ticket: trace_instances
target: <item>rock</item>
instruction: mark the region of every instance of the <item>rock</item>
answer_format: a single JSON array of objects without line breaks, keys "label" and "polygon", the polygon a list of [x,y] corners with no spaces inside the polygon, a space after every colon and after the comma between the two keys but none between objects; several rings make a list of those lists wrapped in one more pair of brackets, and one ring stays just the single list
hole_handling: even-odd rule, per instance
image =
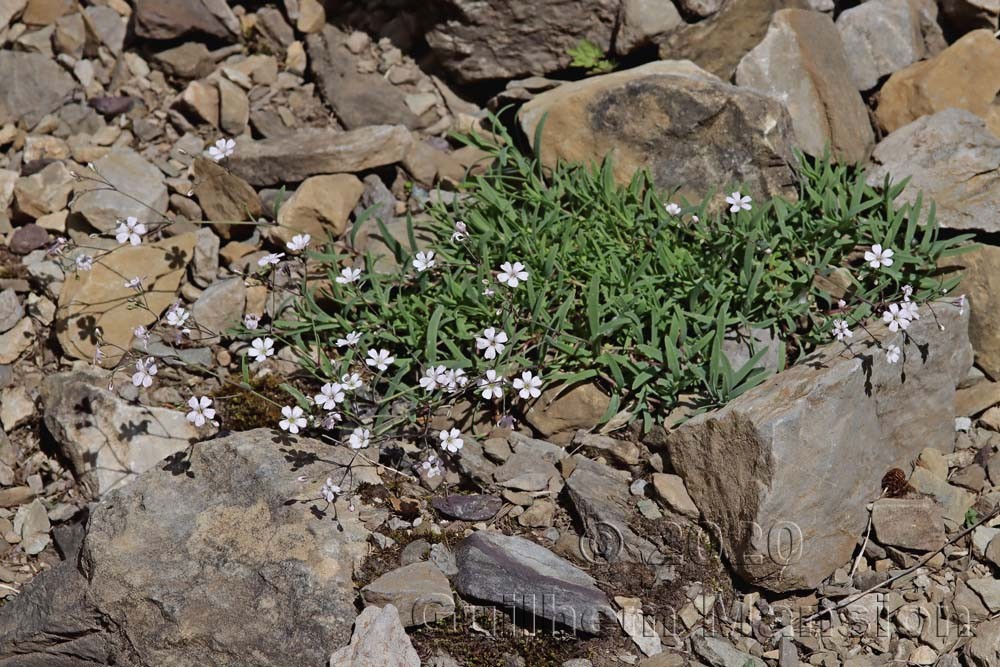
[{"label": "rock", "polygon": [[[965,294],[970,306],[969,336],[975,353],[976,364],[992,378],[1000,379],[1000,247],[984,244],[971,251],[942,260],[941,265],[956,268],[962,272],[962,283],[956,288],[956,292]],[[981,136],[993,147],[1000,159],[1000,142],[996,142],[984,131],[981,121],[965,118],[979,130],[978,134],[966,135],[965,141],[972,141]],[[977,213],[978,225],[992,227],[994,218],[983,207]],[[988,406],[977,405],[981,410],[994,404],[998,401],[987,398]],[[1000,398],[993,390],[995,383],[987,383],[991,390],[988,394]],[[953,197],[951,202],[960,206],[966,203]],[[930,117],[929,124],[934,122],[936,115]],[[1000,204],[1000,188],[998,188],[998,204]],[[971,180],[980,178],[978,172]],[[970,390],[979,393],[977,386]],[[995,176],[1000,179],[1000,170]],[[953,117],[962,112],[954,112]]]},{"label": "rock", "polygon": [[295,41],[287,48],[284,64],[285,70],[300,77],[304,77],[308,66],[308,60],[305,48],[301,41]]},{"label": "rock", "polygon": [[0,364],[10,364],[17,360],[26,350],[30,348],[35,338],[35,331],[30,317],[24,317],[13,328],[0,335]]},{"label": "rock", "polygon": [[349,36],[334,26],[328,24],[321,33],[309,35],[306,40],[309,55],[321,95],[347,129],[352,130],[371,125],[401,125],[411,129],[420,126],[419,118],[407,108],[402,91],[376,72],[362,73],[357,70],[358,58],[350,51],[348,43]]},{"label": "rock", "polygon": [[329,236],[340,238],[347,229],[350,215],[359,201],[364,190],[364,184],[353,174],[331,174],[311,177],[302,182],[292,195],[280,206],[277,217],[279,226],[266,229],[268,235],[284,244],[297,234],[307,233],[320,242]]},{"label": "rock", "polygon": [[9,250],[13,253],[19,255],[26,255],[37,249],[41,248],[48,244],[49,236],[47,231],[39,225],[32,223],[17,228],[11,236]]},{"label": "rock", "polygon": [[569,68],[572,58],[568,52],[585,39],[607,53],[610,49],[618,17],[619,3],[608,0],[556,0],[542,4],[521,0],[514,0],[505,7],[471,0],[443,0],[440,4],[442,15],[451,19],[437,23],[426,35],[426,39],[437,60],[448,73],[458,81],[465,84],[492,79],[509,79],[532,75],[541,75]]},{"label": "rock", "polygon": [[136,0],[134,4],[133,22],[136,36],[158,40],[169,40],[189,35],[204,35],[231,42],[237,41],[240,35],[239,21],[224,0],[174,0],[165,3],[158,0]]},{"label": "rock", "polygon": [[257,193],[245,180],[234,175],[210,159],[199,157],[193,161],[193,172],[195,180],[193,191],[207,219],[214,222],[213,227],[221,237],[226,239],[246,236],[245,230],[231,223],[257,221],[263,214],[263,206]]},{"label": "rock", "polygon": [[16,513],[13,520],[13,526],[14,532],[20,534],[21,540],[21,547],[26,554],[33,555],[41,553],[49,543],[51,526],[46,510],[40,500],[36,499],[29,504],[21,506]]},{"label": "rock", "polygon": [[1000,581],[993,577],[988,577],[977,579],[967,579],[968,586],[980,596],[988,609],[993,613],[1000,611]]},{"label": "rock", "polygon": [[0,50],[0,127],[10,123],[21,123],[29,128],[35,126],[43,116],[54,111],[67,102],[77,87],[73,77],[62,68],[52,59],[42,54],[10,50]]},{"label": "rock", "polygon": [[269,186],[281,183],[302,181],[311,176],[319,174],[354,173],[402,161],[413,141],[406,127],[382,125],[365,127],[347,132],[318,128],[301,129],[280,137],[255,141],[242,137],[237,140],[236,152],[228,161],[233,173],[255,186]]},{"label": "rock", "polygon": [[220,241],[218,236],[210,228],[204,227],[196,231],[196,241],[191,266],[191,279],[198,287],[206,287],[216,280],[219,269],[219,259]]},{"label": "rock", "polygon": [[939,511],[944,519],[946,527],[950,529],[955,529],[964,523],[966,511],[975,503],[975,496],[965,490],[950,484],[944,479],[935,475],[923,468],[914,469],[908,481],[911,486],[919,492],[933,496],[935,500],[940,507]]},{"label": "rock", "polygon": [[653,485],[658,495],[671,510],[694,519],[698,518],[700,514],[699,510],[685,488],[682,478],[676,475],[659,473],[653,473]]},{"label": "rock", "polygon": [[194,320],[201,329],[207,329],[196,336],[202,343],[212,342],[201,339],[207,337],[211,340],[211,335],[224,336],[232,329],[242,324],[247,295],[247,290],[243,278],[237,277],[216,282],[203,291],[191,308],[191,314]]},{"label": "rock", "polygon": [[494,480],[499,484],[509,489],[515,489],[523,491],[541,491],[547,489],[554,480],[559,480],[559,472],[552,463],[535,454],[527,452],[517,452],[511,456],[498,468],[493,472]]},{"label": "rock", "polygon": [[541,546],[523,538],[480,530],[463,540],[456,553],[459,572],[454,579],[455,588],[463,597],[523,611],[558,625],[593,634],[600,632],[601,615],[614,620],[615,615],[605,594],[596,587],[594,579],[567,561]]},{"label": "rock", "polygon": [[[786,191],[794,181],[791,170],[793,136],[789,116],[780,102],[759,93],[732,86],[685,61],[664,61],[562,85],[531,100],[520,109],[520,123],[527,137],[534,137],[537,125],[546,117],[542,135],[542,161],[551,168],[559,160],[575,162],[598,162],[611,152],[616,181],[627,184],[637,169],[648,168],[656,186],[698,199],[705,196],[708,184],[747,183],[754,198]],[[647,110],[642,115],[630,112],[638,107]]]},{"label": "rock", "polygon": [[213,82],[206,80],[196,80],[190,82],[174,104],[181,110],[191,115],[193,120],[210,124],[216,128],[220,127],[220,95],[218,86]]},{"label": "rock", "polygon": [[481,494],[470,494],[468,495],[451,495],[433,498],[431,502],[432,507],[447,517],[464,521],[489,521],[499,512],[503,505],[502,499],[496,496]]},{"label": "rock", "polygon": [[545,528],[553,525],[554,518],[556,510],[556,506],[551,500],[537,500],[520,515],[516,518],[521,526],[535,528]]},{"label": "rock", "polygon": [[874,503],[872,514],[872,523],[876,537],[880,544],[919,551],[931,551],[943,545],[945,540],[944,528],[940,510],[931,499],[883,498]]},{"label": "rock", "polygon": [[382,606],[390,604],[398,609],[401,623],[406,627],[431,625],[455,612],[455,607],[449,582],[435,564],[428,562],[417,562],[388,572],[363,588],[361,594],[366,604]]},{"label": "rock", "polygon": [[214,62],[207,47],[203,44],[196,42],[185,42],[179,46],[156,53],[153,57],[153,62],[159,65],[169,75],[183,79],[199,79],[210,74],[214,67]]},{"label": "rock", "polygon": [[[93,360],[98,340],[96,330],[100,329],[107,344],[102,347],[102,364],[113,366],[121,357],[121,349],[130,349],[134,330],[138,326],[148,326],[174,302],[177,290],[193,253],[195,233],[188,233],[135,247],[123,246],[108,254],[89,271],[77,274],[79,279],[67,280],[59,295],[56,326],[57,338],[65,354],[73,358]],[[144,298],[149,310],[130,307],[129,299],[135,296],[135,290],[125,286],[125,280],[139,276],[146,291]]]},{"label": "rock", "polygon": [[784,9],[775,13],[764,39],[741,59],[736,71],[736,81],[738,85],[758,90],[781,100],[788,109],[798,146],[805,152],[815,156],[822,156],[827,147],[836,159],[850,164],[866,160],[874,142],[874,135],[869,123],[867,109],[851,77],[851,70],[840,34],[829,16],[808,10]]},{"label": "rock", "polygon": [[100,496],[135,479],[140,474],[158,465],[162,460],[187,448],[202,437],[211,434],[211,429],[198,429],[186,420],[185,412],[126,403],[107,390],[107,374],[87,371],[71,371],[48,376],[43,383],[41,397],[46,428],[60,447],[75,475],[94,496]]},{"label": "rock", "polygon": [[10,432],[19,426],[31,420],[35,413],[34,403],[24,386],[14,386],[0,391],[0,422],[5,432]]},{"label": "rock", "polygon": [[1000,44],[990,30],[977,30],[967,34],[933,58],[916,63],[894,73],[880,90],[878,106],[875,113],[878,123],[888,132],[893,132],[920,117],[950,108],[964,109],[984,119],[987,125],[994,134],[1000,133],[1000,112],[993,103],[995,93],[1000,87]]},{"label": "rock", "polygon": [[765,667],[765,663],[760,659],[739,650],[729,642],[719,637],[698,635],[694,638],[693,645],[695,653],[709,665],[713,667]]},{"label": "rock", "polygon": [[420,667],[421,661],[403,627],[398,613],[395,607],[390,604],[382,608],[369,606],[355,619],[354,630],[350,645],[336,651],[330,658],[329,667]]},{"label": "rock", "polygon": [[989,541],[988,545],[984,551],[983,557],[995,566],[1000,567],[1000,540],[995,537]]},{"label": "rock", "polygon": [[942,17],[946,25],[960,34],[980,28],[987,28],[994,31],[998,28],[998,15],[1000,15],[1000,5],[994,0],[941,0],[940,5]]},{"label": "rock", "polygon": [[995,619],[975,626],[975,637],[968,641],[964,649],[966,662],[973,667],[996,667],[1000,662],[1000,619]]},{"label": "rock", "polygon": [[525,420],[545,439],[557,444],[565,444],[570,442],[578,430],[589,430],[598,424],[608,407],[610,400],[594,383],[581,383],[568,390],[558,387],[546,389],[539,398],[533,401],[525,414]]},{"label": "rock", "polygon": [[662,59],[688,60],[726,81],[731,80],[741,58],[762,40],[770,24],[772,15],[778,10],[786,8],[809,9],[808,4],[803,0],[743,0],[736,2],[730,1],[722,3],[721,9],[708,19],[685,26],[673,32],[661,43],[659,53]]},{"label": "rock", "polygon": [[112,53],[117,54],[121,52],[125,42],[128,20],[111,7],[96,5],[86,8],[83,14],[84,20],[88,30],[95,34],[98,40],[109,49]]},{"label": "rock", "polygon": [[14,192],[17,208],[22,213],[34,219],[62,210],[67,204],[74,187],[74,179],[69,169],[61,162],[53,162],[34,174],[18,179],[15,185]]},{"label": "rock", "polygon": [[726,0],[679,0],[676,4],[687,14],[689,14],[704,18],[716,13],[724,6]]},{"label": "rock", "polygon": [[[1000,139],[988,130],[981,119],[962,109],[947,109],[931,115],[924,116],[892,133],[880,142],[872,154],[873,167],[869,171],[868,184],[881,185],[888,174],[895,180],[911,179],[906,189],[897,199],[901,202],[913,202],[919,193],[927,200],[934,200],[936,207],[936,220],[946,229],[1000,231],[1000,226],[993,215],[994,207],[1000,199],[1000,188],[997,184],[1000,177],[997,161],[1000,157]],[[954,263],[964,261],[963,256],[948,261]]]},{"label": "rock", "polygon": [[837,19],[836,26],[840,33],[854,82],[859,91],[873,89],[882,77],[890,74],[924,58],[926,54],[921,28],[921,18],[917,4],[911,0],[872,0],[841,12]]},{"label": "rock", "polygon": [[656,39],[685,24],[673,2],[669,0],[624,0],[622,7],[622,21],[615,39],[615,51],[619,54],[626,55],[638,48],[652,43]]},{"label": "rock", "polygon": [[16,292],[12,289],[8,288],[0,291],[0,333],[6,332],[15,326],[24,316],[24,311]]},{"label": "rock", "polygon": [[246,93],[238,86],[225,78],[219,78],[216,82],[219,93],[219,126],[222,131],[233,136],[242,134],[248,125],[250,112],[249,102]]},{"label": "rock", "polygon": [[[724,552],[737,572],[751,583],[776,591],[813,588],[850,558],[867,520],[865,505],[879,494],[882,475],[892,467],[906,467],[926,445],[949,453],[954,447],[953,407],[955,388],[971,364],[971,350],[966,338],[968,316],[951,303],[936,303],[923,319],[915,321],[907,333],[921,345],[921,352],[878,324],[870,328],[884,345],[896,344],[906,349],[906,357],[897,364],[887,364],[884,353],[863,336],[852,343],[853,356],[844,355],[842,346],[830,345],[719,409],[693,418],[669,435],[667,447],[670,460],[705,519],[718,525]],[[836,486],[815,483],[836,474]]]},{"label": "rock", "polygon": [[147,221],[166,212],[169,197],[163,174],[159,169],[130,148],[115,148],[93,164],[101,178],[119,191],[114,191],[103,185],[92,181],[83,181],[76,187],[76,195],[71,208],[72,212],[82,215],[92,226],[100,231],[108,231],[115,228],[119,221],[133,215],[141,221]]},{"label": "rock", "polygon": [[576,514],[580,517],[589,543],[588,556],[612,562],[618,561],[647,563],[653,560],[657,552],[654,545],[636,533],[629,525],[634,515],[628,480],[615,475],[615,471],[606,465],[575,454],[571,459],[576,466],[566,480],[566,486]]},{"label": "rock", "polygon": [[309,34],[320,31],[324,26],[326,22],[326,14],[325,9],[319,0],[300,0],[299,15],[296,21],[296,27],[301,33]]},{"label": "rock", "polygon": [[12,20],[22,12],[27,4],[27,0],[3,0],[0,4],[0,31],[4,31],[8,27]]},{"label": "rock", "polygon": [[[73,664],[125,664],[140,667],[213,664],[222,667],[266,667],[286,663],[289,655],[314,666],[325,662],[334,649],[347,644],[355,614],[351,564],[359,564],[367,551],[367,533],[357,517],[371,509],[357,502],[357,512],[348,512],[346,498],[335,522],[315,499],[332,465],[344,470],[353,457],[349,451],[304,438],[284,438],[285,444],[276,444],[274,431],[261,429],[201,443],[185,458],[143,474],[134,482],[111,493],[92,510],[82,552],[35,580],[17,599],[0,609],[0,656],[14,655],[26,665],[68,665],[63,656],[93,656]],[[359,467],[349,477],[349,495],[361,481],[378,477]],[[315,481],[299,482],[300,475]]]},{"label": "rock", "polygon": [[930,447],[922,450],[916,462],[916,466],[925,469],[933,476],[944,481],[948,476],[949,465],[948,460],[940,450]]},{"label": "rock", "polygon": [[256,13],[256,28],[270,44],[272,51],[276,51],[283,56],[284,49],[294,41],[295,37],[294,31],[279,10],[273,7],[267,6],[259,9]]},{"label": "rock", "polygon": [[639,465],[641,458],[641,453],[639,447],[631,442],[580,430],[573,436],[572,444],[581,446],[593,448],[609,454],[615,459],[626,465]]}]

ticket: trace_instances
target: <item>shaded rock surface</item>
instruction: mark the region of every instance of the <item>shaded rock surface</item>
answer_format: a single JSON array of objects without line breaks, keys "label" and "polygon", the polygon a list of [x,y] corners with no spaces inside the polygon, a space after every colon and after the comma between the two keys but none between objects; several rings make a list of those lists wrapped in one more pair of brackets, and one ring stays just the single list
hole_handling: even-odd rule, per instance
[{"label": "shaded rock surface", "polygon": [[[957,289],[958,293],[966,295],[970,305],[969,336],[975,354],[976,364],[991,378],[1000,380],[1000,247],[983,244],[974,250],[957,256],[943,259],[942,265],[959,269],[962,273],[962,282]],[[998,401],[988,397],[986,405],[993,405]],[[1000,150],[1000,142],[995,146]],[[991,222],[991,218],[984,221]]]},{"label": "shaded rock surface", "polygon": [[660,61],[624,71],[565,84],[536,97],[522,108],[519,119],[527,137],[533,137],[540,121],[546,116],[541,138],[542,161],[549,167],[559,160],[594,163],[610,152],[616,180],[625,184],[639,168],[648,168],[657,187],[680,188],[682,193],[700,198],[705,195],[705,184],[747,182],[754,197],[783,192],[792,184],[791,165],[793,136],[789,116],[780,102],[760,93],[731,86],[687,61]]},{"label": "shaded rock surface", "polygon": [[138,36],[161,40],[168,40],[192,34],[209,36],[234,42],[240,35],[240,24],[225,0],[172,0],[166,3],[159,0],[136,0],[134,18],[135,31]]},{"label": "shaded rock surface", "polygon": [[852,345],[853,354],[845,354],[843,345],[832,345],[715,411],[694,418],[672,434],[667,445],[670,459],[704,517],[718,525],[725,553],[733,566],[746,580],[774,591],[814,588],[850,557],[866,521],[865,505],[879,495],[881,478],[887,469],[908,465],[926,445],[949,453],[954,445],[954,389],[970,367],[972,355],[967,336],[968,315],[949,303],[934,304],[936,318],[928,311],[909,328],[909,335],[922,346],[905,345],[901,336],[878,326],[872,329],[884,345],[897,344],[906,351],[898,364],[888,364],[885,353],[857,334]]}]

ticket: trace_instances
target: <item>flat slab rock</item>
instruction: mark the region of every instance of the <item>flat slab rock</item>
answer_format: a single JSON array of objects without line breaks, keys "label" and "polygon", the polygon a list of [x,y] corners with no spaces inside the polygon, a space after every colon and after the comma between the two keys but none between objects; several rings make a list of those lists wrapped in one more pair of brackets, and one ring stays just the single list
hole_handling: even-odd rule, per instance
[{"label": "flat slab rock", "polygon": [[[106,496],[93,510],[79,558],[71,558],[36,578],[18,597],[0,609],[0,664],[4,667],[95,667],[113,664],[128,667],[271,667],[287,664],[292,654],[297,664],[323,665],[334,651],[349,644],[355,620],[353,566],[366,555],[368,532],[360,521],[372,508],[358,504],[355,513],[338,507],[342,531],[318,499],[320,484],[333,472],[334,462],[343,466],[353,458],[348,450],[305,438],[289,438],[261,429],[196,444],[187,465],[161,466]],[[378,480],[373,471],[359,467],[347,478],[353,484]]]},{"label": "flat slab rock", "polygon": [[503,608],[513,610],[516,616],[522,613],[573,629],[595,634],[599,632],[601,617],[606,616],[614,622],[615,615],[605,594],[596,587],[594,579],[571,563],[543,547],[526,539],[497,533],[481,531],[466,538],[458,547],[456,554],[458,573],[452,580],[456,590],[467,599],[491,603]]},{"label": "flat slab rock", "polygon": [[452,495],[433,498],[431,502],[433,508],[449,518],[467,521],[485,521],[493,518],[503,505],[503,500],[496,496],[481,494],[472,494],[470,495]]},{"label": "flat slab rock", "polygon": [[894,365],[866,336],[856,332],[849,354],[842,344],[830,345],[719,409],[694,418],[673,433],[667,443],[668,456],[706,520],[717,529],[729,562],[746,581],[776,591],[813,588],[849,559],[867,522],[866,505],[879,496],[882,475],[892,467],[908,468],[926,446],[950,453],[954,447],[954,389],[971,366],[972,353],[967,334],[969,311],[943,301],[921,310],[922,317],[909,327],[910,345],[904,342],[902,333],[892,334],[880,324],[870,328],[883,344],[901,346],[906,356]]}]

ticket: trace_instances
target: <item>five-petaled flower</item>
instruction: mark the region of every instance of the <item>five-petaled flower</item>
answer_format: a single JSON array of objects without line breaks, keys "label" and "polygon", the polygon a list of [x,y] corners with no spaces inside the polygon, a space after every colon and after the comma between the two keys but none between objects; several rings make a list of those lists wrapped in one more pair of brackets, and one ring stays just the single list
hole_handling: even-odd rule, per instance
[{"label": "five-petaled flower", "polygon": [[846,321],[837,318],[833,323],[833,334],[837,341],[843,341],[844,339],[853,337],[853,333],[850,329]]},{"label": "five-petaled flower", "polygon": [[216,414],[216,410],[212,408],[213,400],[205,396],[198,397],[192,396],[188,401],[188,406],[192,409],[186,414],[186,419],[197,427],[201,427],[213,420]]},{"label": "five-petaled flower", "polygon": [[311,236],[308,234],[298,234],[293,236],[291,240],[286,243],[286,248],[292,252],[299,252],[305,249],[309,244],[311,240]]},{"label": "five-petaled flower", "polygon": [[303,408],[297,405],[295,406],[286,406],[282,407],[281,412],[284,418],[279,423],[279,427],[283,430],[295,434],[299,433],[300,429],[305,428],[307,424],[307,419],[305,418]]},{"label": "five-petaled flower", "polygon": [[449,369],[444,374],[442,383],[448,390],[448,391],[453,393],[466,386],[468,382],[468,377],[463,369]]},{"label": "five-petaled flower", "polygon": [[484,358],[488,360],[495,359],[498,355],[504,353],[505,345],[508,341],[508,335],[503,331],[497,331],[493,326],[484,330],[482,337],[477,337],[476,341],[477,349],[484,351]]},{"label": "five-petaled flower", "polygon": [[74,260],[75,266],[78,271],[90,271],[93,267],[93,256],[82,254],[76,256]]},{"label": "five-petaled flower", "polygon": [[451,453],[457,453],[464,445],[460,430],[456,428],[448,430],[443,430],[439,432],[440,445],[443,449]]},{"label": "five-petaled flower", "polygon": [[890,331],[897,332],[900,330],[905,330],[910,326],[909,308],[903,309],[897,304],[890,304],[887,310],[884,311],[882,316],[883,322],[887,324]]},{"label": "five-petaled flower", "polygon": [[665,208],[667,213],[672,216],[679,216],[682,212],[681,207],[677,204],[671,201]]},{"label": "five-petaled flower", "polygon": [[541,395],[542,380],[539,376],[535,376],[531,371],[523,371],[521,376],[513,379],[512,384],[513,388],[518,391],[519,395],[522,399],[537,398]]},{"label": "five-petaled flower", "polygon": [[258,328],[260,321],[260,316],[256,314],[251,314],[244,315],[244,325],[247,329],[251,330],[255,330]]},{"label": "five-petaled flower", "polygon": [[493,398],[500,398],[503,394],[503,385],[506,381],[503,377],[498,375],[494,369],[488,369],[485,373],[484,377],[479,379],[478,382],[482,397],[486,400]]},{"label": "five-petaled flower", "polygon": [[320,494],[327,503],[333,503],[342,491],[341,487],[335,484],[331,478],[327,478],[325,484],[321,487]]},{"label": "five-petaled flower", "polygon": [[441,470],[437,458],[434,454],[430,454],[426,460],[422,462],[421,467],[425,475],[429,480],[441,474]]},{"label": "five-petaled flower", "polygon": [[177,328],[182,328],[190,317],[190,313],[178,304],[176,303],[166,312],[166,323],[170,326]]},{"label": "five-petaled flower", "polygon": [[520,262],[504,262],[500,267],[500,272],[497,276],[497,281],[511,288],[516,288],[521,281],[527,281],[529,277],[529,273],[525,270],[525,266]]},{"label": "five-petaled flower", "polygon": [[133,246],[138,246],[141,242],[141,238],[147,231],[145,224],[138,221],[136,217],[128,216],[124,222],[119,220],[115,238],[121,244],[128,243]]},{"label": "five-petaled flower", "polygon": [[347,284],[355,282],[361,277],[362,270],[349,267],[346,267],[341,270],[341,274],[335,279],[338,284]]},{"label": "five-petaled flower", "polygon": [[362,427],[356,427],[349,437],[349,446],[353,449],[362,449],[367,448],[370,444],[370,430]]},{"label": "five-petaled flower", "polygon": [[271,265],[278,265],[285,255],[284,253],[270,253],[258,259],[258,267],[263,267]]},{"label": "five-petaled flower", "polygon": [[395,357],[391,356],[390,351],[383,349],[379,349],[378,351],[369,349],[365,363],[369,366],[377,368],[380,371],[384,371],[395,361]]},{"label": "five-petaled flower", "polygon": [[893,364],[899,361],[901,355],[901,351],[899,346],[890,344],[887,348],[886,352],[886,356],[888,363]]},{"label": "five-petaled flower", "polygon": [[213,161],[218,162],[225,158],[229,157],[234,153],[236,145],[234,140],[230,138],[223,138],[216,141],[215,144],[208,149],[208,155]]},{"label": "five-petaled flower", "polygon": [[275,353],[274,346],[274,341],[269,337],[257,337],[251,343],[251,347],[248,351],[248,355],[257,362],[262,362]]},{"label": "five-petaled flower", "polygon": [[321,388],[320,393],[314,396],[314,400],[315,404],[329,411],[335,409],[337,405],[346,399],[344,388],[340,383],[326,383]]},{"label": "five-petaled flower", "polygon": [[157,375],[157,368],[155,361],[151,356],[144,359],[138,359],[135,364],[136,371],[132,377],[132,383],[137,387],[142,387],[147,388],[151,386],[153,381],[153,376]]},{"label": "five-petaled flower", "polygon": [[345,389],[349,391],[354,391],[362,387],[363,383],[359,373],[351,373],[349,374],[344,374],[341,378],[340,382]]},{"label": "five-petaled flower", "polygon": [[864,253],[864,259],[872,269],[878,269],[882,267],[890,267],[893,263],[894,250],[888,248],[884,248],[879,244],[874,244],[870,249]]},{"label": "five-petaled flower", "polygon": [[432,366],[426,369],[424,375],[419,379],[419,384],[425,391],[430,392],[435,390],[440,386],[448,384],[447,369],[442,365]]},{"label": "five-petaled flower", "polygon": [[737,213],[742,210],[750,211],[752,207],[751,205],[752,199],[750,196],[741,195],[741,192],[735,191],[725,198],[726,203],[730,205],[729,211],[732,213]]},{"label": "five-petaled flower", "polygon": [[436,264],[434,251],[428,251],[424,252],[422,251],[417,253],[412,262],[413,267],[419,272],[423,272],[431,268]]},{"label": "five-petaled flower", "polygon": [[337,347],[343,347],[356,345],[359,341],[361,337],[361,334],[355,331],[347,333],[345,337],[338,338],[336,342]]}]

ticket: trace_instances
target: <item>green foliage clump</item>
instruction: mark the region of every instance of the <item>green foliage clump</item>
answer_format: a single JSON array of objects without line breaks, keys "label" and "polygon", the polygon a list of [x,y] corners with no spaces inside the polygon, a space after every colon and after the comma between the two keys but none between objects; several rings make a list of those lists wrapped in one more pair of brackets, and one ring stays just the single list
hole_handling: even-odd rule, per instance
[{"label": "green foliage clump", "polygon": [[[341,286],[334,281],[348,255],[329,252],[310,256],[326,266],[328,285],[307,295],[294,321],[276,323],[303,353],[303,362],[320,378],[336,378],[357,353],[352,347],[342,357],[331,341],[354,329],[370,335],[363,346],[389,349],[396,357],[384,396],[420,403],[425,395],[415,384],[423,370],[436,364],[465,369],[473,379],[494,368],[510,379],[526,368],[542,375],[548,385],[596,382],[613,398],[604,420],[627,408],[648,427],[691,394],[705,406],[724,404],[773,373],[761,363],[767,349],[755,349],[749,361],[734,369],[723,349],[725,337],[768,328],[787,346],[780,362],[793,361],[830,339],[835,318],[852,326],[902,298],[903,286],[912,286],[912,299],[920,304],[949,292],[960,278],[938,273],[938,259],[959,252],[966,237],[940,238],[932,207],[894,202],[906,184],[870,187],[860,169],[827,161],[800,160],[797,198],[754,202],[751,211],[730,212],[711,195],[694,204],[679,200],[681,213],[668,213],[669,201],[641,171],[625,187],[616,183],[609,160],[599,165],[560,164],[552,170],[515,148],[512,139],[497,125],[493,140],[474,135],[466,140],[491,154],[494,163],[485,173],[467,177],[453,203],[432,205],[419,231],[432,242],[418,245],[412,219],[407,239],[396,242],[383,226],[382,232],[401,269],[377,274],[373,257],[367,256],[363,282]],[[505,331],[511,338],[500,358],[489,362],[476,349],[475,340],[489,326]],[[498,284],[496,274],[504,261],[522,261],[531,277],[515,289]],[[874,269],[864,261],[864,252],[876,243],[894,250],[893,265]],[[419,274],[410,264],[418,249],[434,250],[436,266]],[[458,221],[467,226],[467,239],[452,239]],[[388,415],[390,400],[372,408]]]},{"label": "green foliage clump", "polygon": [[616,67],[616,63],[607,57],[601,48],[589,40],[583,39],[575,46],[567,50],[567,54],[572,57],[571,66],[583,69],[589,74],[600,74],[610,72]]}]

